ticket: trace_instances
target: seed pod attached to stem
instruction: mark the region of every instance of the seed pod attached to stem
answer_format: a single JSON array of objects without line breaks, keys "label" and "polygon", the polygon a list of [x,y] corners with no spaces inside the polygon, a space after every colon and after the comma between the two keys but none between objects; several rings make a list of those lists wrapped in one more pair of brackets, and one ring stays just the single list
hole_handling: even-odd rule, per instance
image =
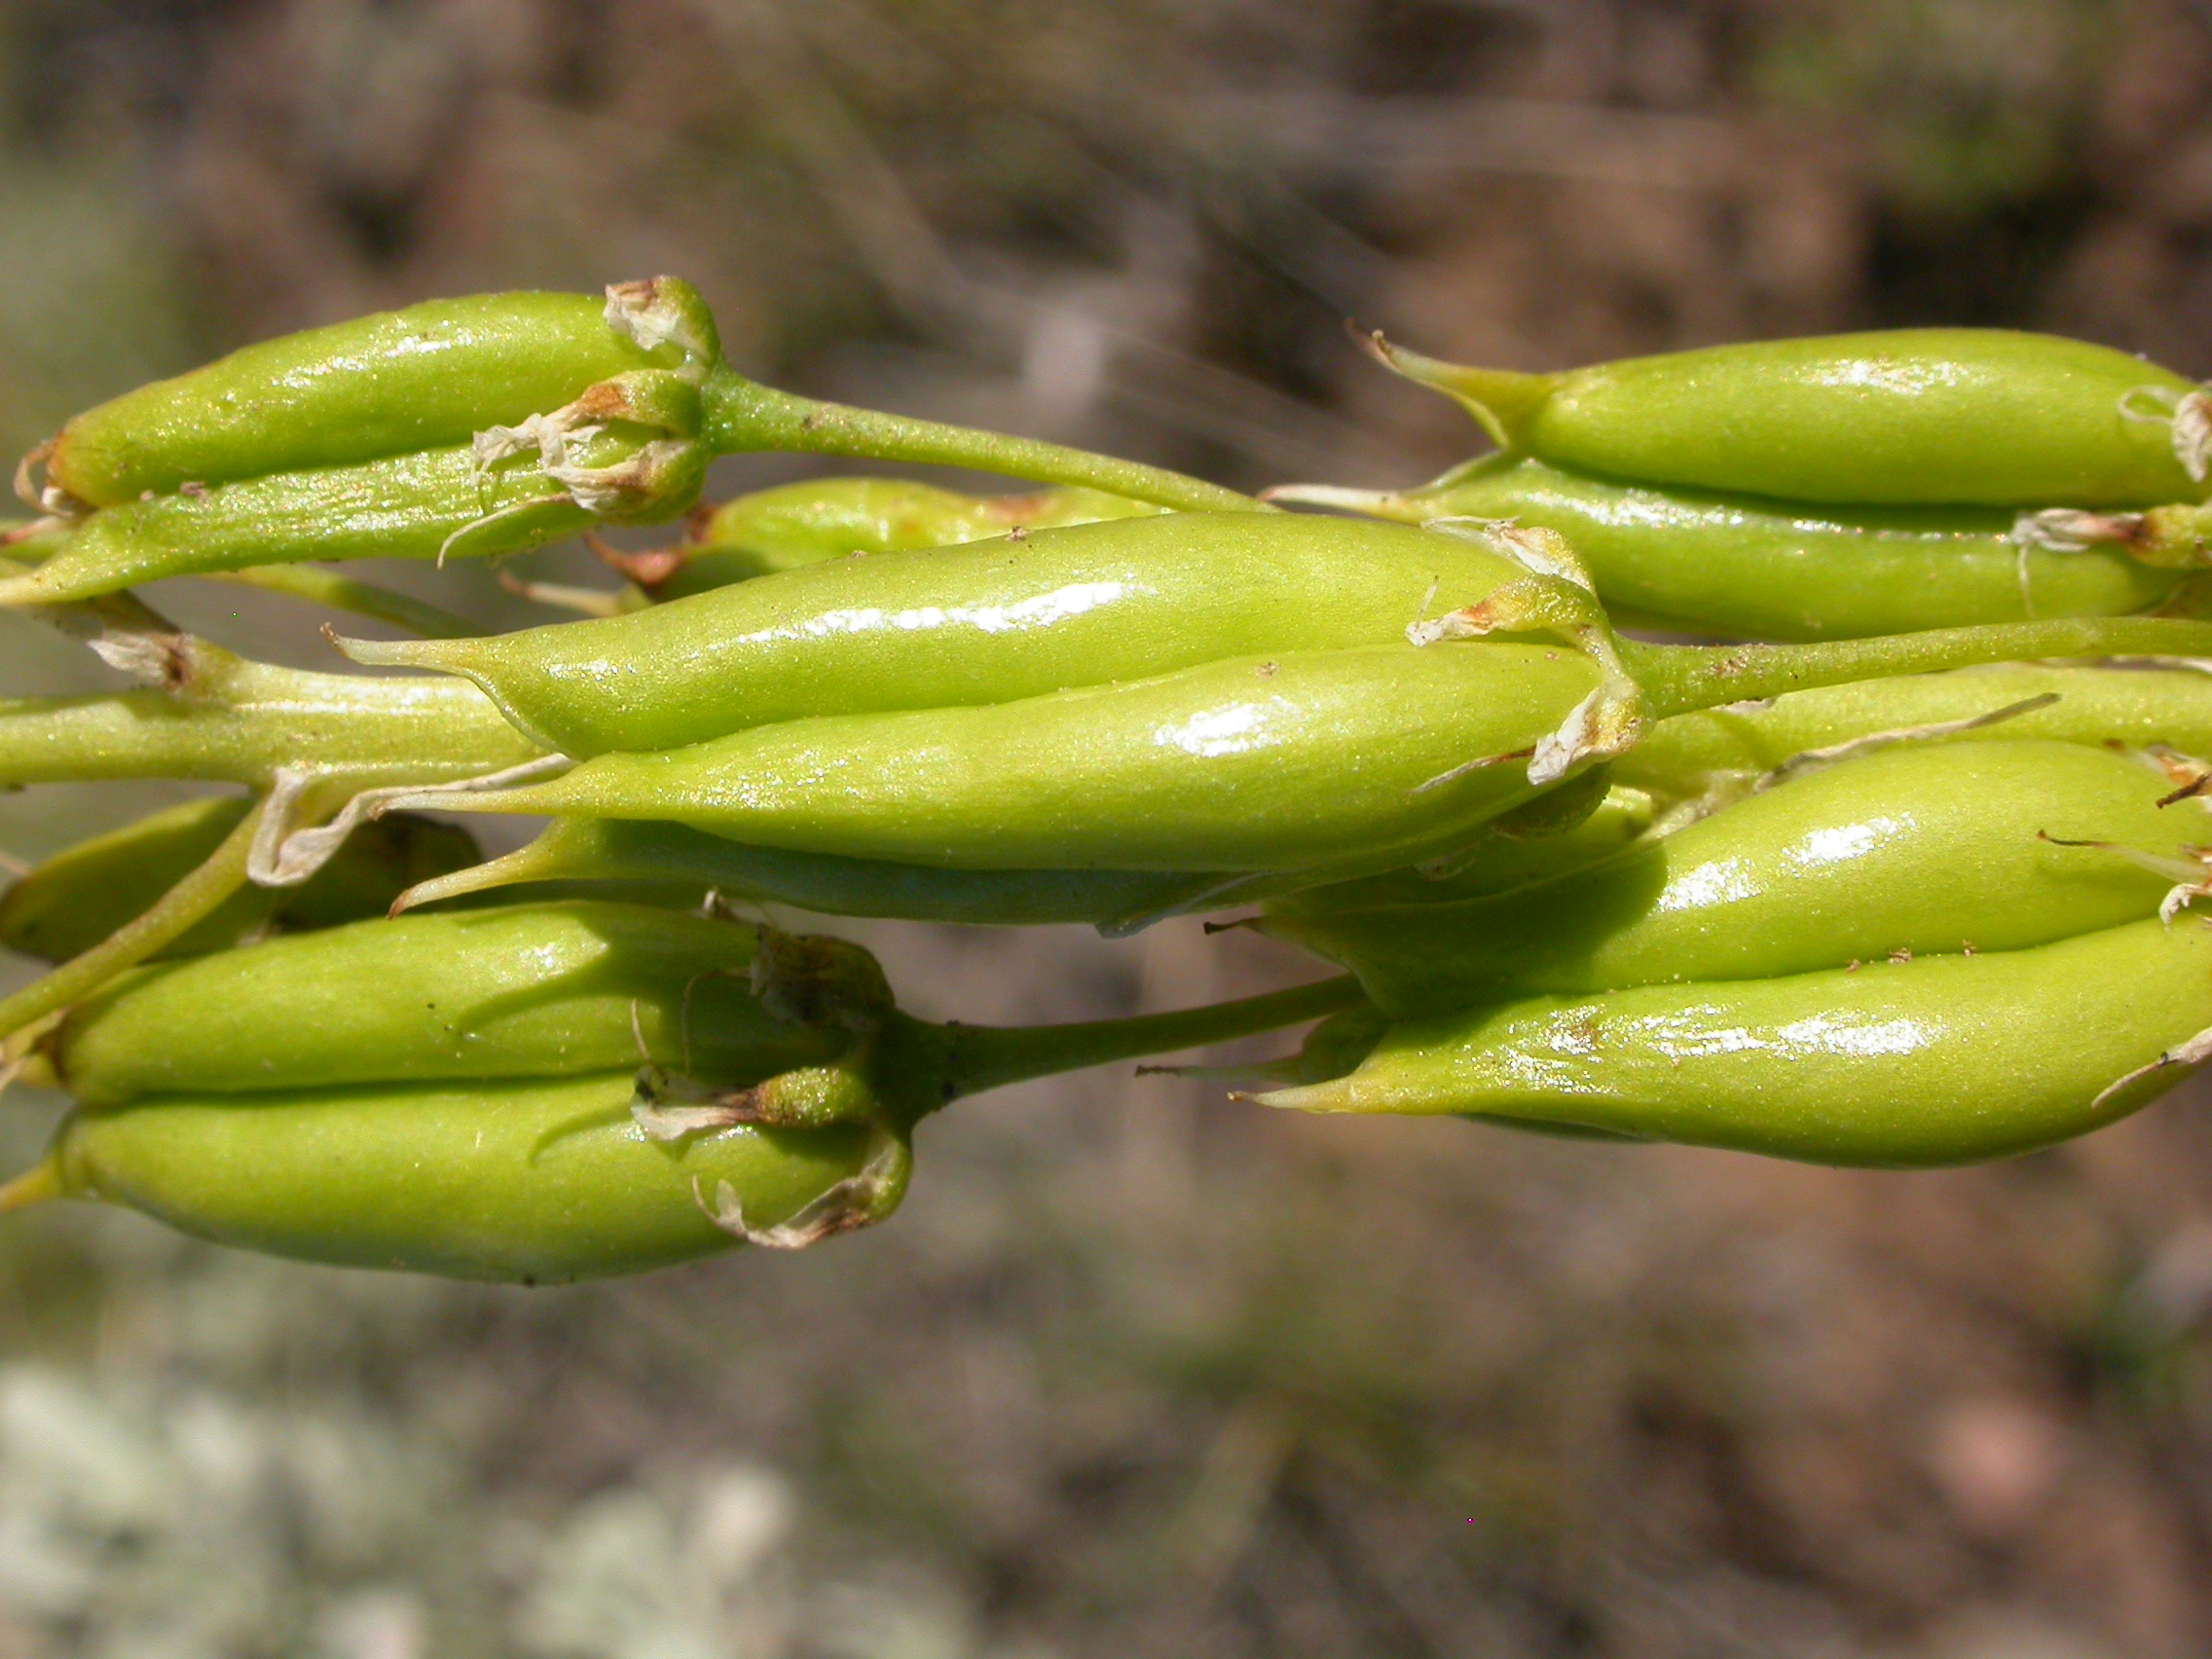
[{"label": "seed pod attached to stem", "polygon": [[[2125,615],[2166,603],[2189,577],[2182,569],[2153,569],[2149,563],[2194,564],[2198,536],[2188,535],[2186,555],[2175,549],[2176,516],[2072,513],[2071,521],[2089,528],[2068,542],[2024,535],[2050,515],[2023,519],[2009,509],[1966,507],[1840,507],[1624,483],[1572,472],[1526,456],[1487,457],[1416,491],[1375,492],[1294,485],[1268,492],[1270,499],[1330,506],[1416,524],[1467,517],[1548,529],[1566,536],[1581,556],[1601,596],[1618,618],[1645,617],[1659,626],[1778,640],[1819,640],[2058,616]],[[2154,535],[2154,517],[2169,534]]]},{"label": "seed pod attached to stem", "polygon": [[[146,974],[77,1015],[47,1051],[51,1069],[83,1099],[40,1165],[0,1193],[0,1208],[63,1195],[128,1204],[199,1235],[296,1258],[531,1283],[636,1272],[747,1242],[795,1248],[883,1218],[904,1191],[913,1124],[952,1098],[1031,1077],[1275,1029],[1353,1005],[1358,993],[1343,979],[1182,1013],[1067,1026],[1010,1029],[928,1025],[898,1014],[874,965],[853,946],[614,906],[552,905],[465,918],[412,918],[286,940]],[[257,1019],[225,1017],[206,995],[241,973],[278,1005]],[[601,1070],[617,1017],[654,1057],[637,1072]],[[177,1016],[218,1019],[190,1057],[175,1056]],[[551,978],[529,975],[526,935],[563,958]],[[414,1004],[459,992],[441,1015]],[[465,1076],[470,1064],[505,1068],[498,1079]],[[320,1046],[296,1017],[322,1020]],[[413,978],[389,972],[396,951]]]},{"label": "seed pod attached to stem", "polygon": [[1899,330],[1719,346],[1543,375],[1460,367],[1373,340],[1374,352],[1389,367],[1456,400],[1502,449],[1587,473],[1632,482],[1862,506],[1927,504],[2136,509],[2203,499],[2212,446],[2211,400],[2189,381],[2118,350],[2058,337],[1999,330],[1942,328]]},{"label": "seed pod attached to stem", "polygon": [[[604,307],[571,295],[498,295],[435,303],[268,343],[88,411],[24,462],[18,488],[74,532],[35,571],[0,580],[0,605],[55,604],[164,577],[313,559],[507,554],[605,522],[655,523],[690,508],[714,455],[775,449],[969,467],[1090,488],[1171,508],[1268,510],[1249,498],[1163,470],[1058,446],[809,400],[752,382],[720,362],[712,314],[687,283],[665,277],[609,287]],[[51,480],[42,490],[29,477],[42,461]]]},{"label": "seed pod attached to stem", "polygon": [[1549,996],[1392,1025],[1368,1058],[1345,1079],[1262,1095],[1271,1104],[1314,1111],[1458,1113],[1505,1122],[1714,1146],[1826,1163],[1908,1167],[2003,1158],[2085,1133],[2130,1113],[2183,1080],[2212,1052],[2212,930],[2192,919],[2169,926],[2154,918],[2026,949],[1922,957],[1761,980],[1652,985],[1587,996]]}]

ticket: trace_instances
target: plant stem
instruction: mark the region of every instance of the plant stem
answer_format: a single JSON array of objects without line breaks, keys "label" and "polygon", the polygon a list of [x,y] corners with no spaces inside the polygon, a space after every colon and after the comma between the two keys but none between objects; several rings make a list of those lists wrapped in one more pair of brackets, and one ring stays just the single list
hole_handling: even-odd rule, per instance
[{"label": "plant stem", "polygon": [[298,564],[277,564],[203,573],[210,579],[236,582],[283,594],[330,608],[384,620],[425,638],[454,639],[472,638],[486,631],[481,626],[423,601],[369,584],[320,567]]},{"label": "plant stem", "polygon": [[1210,1045],[1313,1019],[1360,1004],[1363,998],[1354,978],[1345,976],[1289,989],[1203,1007],[1114,1020],[1026,1027],[981,1027],[913,1023],[904,1037],[929,1051],[924,1062],[939,1088],[931,1108],[952,1099],[1027,1080],[1127,1059]]},{"label": "plant stem", "polygon": [[1277,511],[1253,498],[1168,470],[1055,444],[805,398],[753,382],[720,364],[703,387],[707,410],[704,437],[717,454],[775,451],[823,454],[967,468],[1052,484],[1088,487],[1177,510]]},{"label": "plant stem", "polygon": [[267,808],[266,795],[254,806],[201,866],[184,877],[149,909],[103,940],[0,1002],[0,1039],[4,1039],[72,1005],[126,970],[145,960],[198,924],[245,884],[248,854]]},{"label": "plant stem", "polygon": [[1937,630],[1865,639],[1803,645],[1751,644],[1726,646],[1655,645],[1628,640],[1618,642],[1623,662],[1646,693],[1655,719],[1733,702],[1766,698],[1800,689],[1899,675],[1936,672],[1986,663],[2108,656],[2212,657],[2212,623],[2161,618],[2123,617],[2058,619]]}]

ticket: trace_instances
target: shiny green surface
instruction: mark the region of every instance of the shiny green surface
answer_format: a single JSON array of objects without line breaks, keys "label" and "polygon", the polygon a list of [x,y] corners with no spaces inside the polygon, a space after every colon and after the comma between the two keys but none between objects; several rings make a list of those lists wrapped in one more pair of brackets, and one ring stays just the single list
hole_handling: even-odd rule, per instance
[{"label": "shiny green surface", "polygon": [[1766,703],[1714,708],[1660,720],[1611,768],[1616,782],[1667,795],[1696,794],[1712,773],[1764,773],[1796,755],[1874,733],[1975,719],[2046,695],[2058,701],[1949,741],[1972,741],[1994,736],[2137,747],[2163,744],[2199,756],[2212,757],[2212,674],[2186,668],[2008,665],[1861,681],[1787,693]]},{"label": "shiny green surface", "polygon": [[644,1271],[734,1246],[702,1206],[727,1181],[756,1228],[780,1223],[867,1163],[871,1132],[863,1124],[793,1131],[733,1127],[666,1144],[650,1141],[631,1119],[632,1074],[628,1071],[526,1084],[434,1086],[150,1100],[109,1111],[81,1110],[64,1123],[56,1151],[65,1192],[133,1207],[193,1235],[295,1259],[482,1279],[550,1282]]},{"label": "shiny green surface", "polygon": [[1029,531],[1157,514],[1165,509],[1093,490],[1064,487],[1013,496],[969,496],[911,480],[837,476],[788,484],[731,498],[705,515],[684,544],[682,561],[667,578],[647,584],[656,600],[673,600],[750,578],[860,553],[875,554],[961,544]]},{"label": "shiny green surface", "polygon": [[1371,855],[1476,826],[1535,793],[1519,762],[1479,767],[1429,790],[1419,787],[1465,762],[1530,750],[1600,683],[1591,660],[1565,647],[1487,642],[1418,647],[1400,645],[1240,658],[1156,678],[984,706],[787,720],[659,755],[605,754],[547,783],[469,795],[465,809],[675,821],[755,844],[955,868],[1284,869]]},{"label": "shiny green surface", "polygon": [[[518,551],[596,522],[535,468],[519,466],[490,473],[478,471],[466,447],[436,449],[348,465],[269,474],[210,488],[202,494],[159,496],[104,508],[84,522],[65,546],[30,574],[0,587],[7,603],[48,603],[95,595],[162,577],[239,570],[259,564],[383,557],[435,559],[451,538],[496,512],[508,515],[456,542],[456,551],[476,554]],[[672,502],[671,516],[687,503]]]},{"label": "shiny green surface", "polygon": [[80,1101],[104,1105],[147,1093],[256,1091],[456,1079],[544,1077],[654,1062],[724,1085],[748,1085],[789,1068],[820,1064],[845,1051],[850,1033],[785,1022],[765,1011],[748,982],[756,939],[751,927],[642,906],[576,901],[362,922],[134,972],[75,1009],[61,1030],[54,1059],[60,1081]]},{"label": "shiny green surface", "polygon": [[1789,505],[1765,498],[1675,493],[1574,474],[1533,460],[1498,457],[1375,509],[1415,521],[1452,515],[1504,519],[1556,531],[1569,539],[1607,604],[1708,631],[1768,639],[1818,640],[2017,620],[2032,616],[2128,614],[2154,607],[2180,585],[2186,571],[2149,568],[2114,548],[2068,554],[2021,551],[2008,539],[2014,515],[2002,509],[1844,509]]},{"label": "shiny green surface", "polygon": [[[250,803],[239,797],[212,797],[169,807],[48,858],[0,895],[0,946],[52,963],[73,958],[143,912],[206,858],[244,816]],[[406,888],[473,864],[480,855],[465,830],[410,815],[397,813],[356,828],[335,854],[302,885],[289,888],[247,887],[161,952],[165,958],[229,948],[261,929],[313,930],[383,915]]]},{"label": "shiny green surface", "polygon": [[2038,836],[2102,840],[2167,857],[2212,838],[2212,821],[2195,799],[2158,808],[2172,783],[2130,757],[2059,742],[1994,742],[1881,751],[1797,777],[1602,865],[1492,898],[1271,919],[1262,926],[1352,969],[1377,1005],[1397,1015],[1432,1013],[1533,993],[1600,991],[1662,982],[1758,979],[1909,953],[2019,949],[2154,915],[2171,883],[2102,848],[2055,846]]},{"label": "shiny green surface", "polygon": [[679,824],[612,819],[562,818],[522,850],[466,871],[450,889],[468,893],[516,882],[605,881],[686,883],[729,897],[787,904],[818,913],[1001,926],[1079,923],[1113,927],[1170,910],[1218,884],[1218,874],[1093,869],[963,870],[745,845]]},{"label": "shiny green surface", "polygon": [[608,326],[598,295],[518,292],[427,302],[250,346],[187,374],[147,385],[77,416],[64,428],[48,469],[54,481],[81,500],[99,507],[133,502],[146,491],[169,496],[183,483],[216,484],[467,443],[475,431],[563,406],[594,383],[655,360]]},{"label": "shiny green surface", "polygon": [[808,717],[1004,703],[1074,687],[1135,681],[1226,658],[1401,642],[1409,622],[1482,600],[1519,568],[1460,538],[1382,524],[1274,514],[1172,514],[1036,533],[1027,538],[817,564],[618,617],[571,622],[471,641],[411,641],[353,646],[362,661],[437,669],[474,679],[527,734],[575,756],[673,749],[747,728]]},{"label": "shiny green surface", "polygon": [[2176,461],[2165,423],[2124,420],[2120,400],[2145,387],[2186,394],[2192,383],[2119,350],[2054,336],[1987,329],[1932,328],[1814,337],[1734,345],[1622,360],[1540,377],[1433,365],[1419,376],[1489,411],[1512,449],[1603,477],[1818,502],[2130,508],[2203,498],[2206,493]]},{"label": "shiny green surface", "polygon": [[0,787],[100,779],[176,778],[266,786],[278,766],[353,774],[361,783],[438,782],[495,771],[526,761],[538,754],[473,686],[461,682],[329,675],[245,664],[211,696],[179,697],[153,690],[0,700]]},{"label": "shiny green surface", "polygon": [[1653,824],[1653,799],[1641,791],[1614,788],[1606,791],[1594,812],[1576,824],[1553,833],[1513,835],[1497,823],[1486,827],[1462,851],[1433,868],[1393,870],[1383,874],[1302,889],[1270,902],[1271,912],[1292,915],[1325,915],[1395,904],[1422,904],[1490,895],[1599,863],[1623,851]]},{"label": "shiny green surface", "polygon": [[2192,915],[2168,927],[2153,919],[2021,951],[1931,957],[1756,981],[1650,986],[1587,997],[1545,997],[1394,1026],[1349,1079],[1269,1094],[1270,1103],[1310,1110],[1480,1114],[1836,1163],[1905,1167],[2005,1157],[2088,1132],[2134,1110],[2189,1074],[2178,1064],[2119,1088],[2113,1087],[2212,1024],[2212,930]]}]

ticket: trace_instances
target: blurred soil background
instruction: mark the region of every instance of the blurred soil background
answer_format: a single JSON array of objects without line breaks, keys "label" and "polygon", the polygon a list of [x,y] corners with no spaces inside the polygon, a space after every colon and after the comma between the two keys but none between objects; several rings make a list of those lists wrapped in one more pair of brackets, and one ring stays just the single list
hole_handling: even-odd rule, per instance
[{"label": "blurred soil background", "polygon": [[[1126,1069],[974,1101],[924,1130],[915,1191],[895,1223],[794,1258],[756,1252],[626,1283],[524,1293],[292,1267],[199,1246],[89,1207],[10,1218],[0,1232],[0,1658],[1075,1659],[1079,1656],[2158,1659],[2212,1650],[2212,1110],[2198,1091],[2076,1146],[1978,1171],[1834,1173],[1713,1154],[1559,1144],[1451,1122],[1294,1121]],[[806,390],[1129,452],[1234,482],[1412,483],[1475,446],[1450,408],[1375,371],[1345,340],[1347,316],[1433,352],[1534,368],[1735,337],[1962,321],[2066,330],[2212,375],[2212,5],[2175,0],[3,0],[0,42],[0,449],[25,448],[74,408],[242,341],[429,295],[682,272],[707,291],[739,366]],[[1178,923],[1131,940],[860,926],[922,1011],[980,1020],[1069,1018],[1182,1004],[1302,977],[1286,954]],[[160,601],[215,636],[284,661],[335,668],[310,613],[242,590],[171,583]],[[0,798],[0,848],[28,859],[168,795],[87,787]],[[88,658],[7,622],[0,692],[103,684]],[[384,571],[502,626],[540,617],[479,570]],[[13,1165],[34,1153],[53,1103],[13,1095],[0,1133]],[[761,459],[723,463],[722,494],[815,469]],[[526,562],[555,580],[603,580],[573,548]]]}]

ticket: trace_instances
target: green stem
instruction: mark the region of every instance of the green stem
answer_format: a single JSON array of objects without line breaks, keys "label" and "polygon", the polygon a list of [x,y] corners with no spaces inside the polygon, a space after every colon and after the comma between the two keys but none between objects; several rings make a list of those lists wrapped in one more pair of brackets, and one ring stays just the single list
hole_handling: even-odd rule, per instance
[{"label": "green stem", "polygon": [[2212,623],[2161,618],[2126,617],[2061,619],[1960,628],[1807,645],[1657,645],[1623,639],[1618,645],[1625,666],[1645,692],[1655,719],[1733,702],[1767,698],[1800,689],[1900,675],[1936,672],[1986,663],[2090,657],[2134,656],[2212,658]]},{"label": "green stem", "polygon": [[203,573],[209,578],[250,585],[339,610],[385,620],[425,638],[460,639],[481,636],[483,627],[427,603],[312,565],[280,564]]},{"label": "green stem", "polygon": [[263,796],[207,859],[146,911],[92,947],[0,1001],[0,1039],[7,1038],[77,1002],[124,971],[147,959],[201,922],[245,884],[248,854],[268,806]]},{"label": "green stem", "polygon": [[1364,999],[1354,979],[1346,976],[1281,991],[1198,1008],[1106,1021],[1008,1028],[912,1024],[906,1039],[928,1049],[927,1074],[939,1083],[937,1104],[1022,1081],[1154,1054],[1177,1051],[1274,1030],[1356,1006]]},{"label": "green stem", "polygon": [[707,413],[703,436],[716,454],[772,451],[811,453],[965,468],[1058,485],[1082,486],[1178,510],[1208,511],[1273,511],[1256,498],[1168,470],[1055,444],[805,398],[753,382],[720,364],[703,387]]},{"label": "green stem", "polygon": [[[79,601],[48,605],[32,605],[17,608],[17,613],[81,641],[170,636],[179,632],[174,624],[126,590]],[[33,574],[36,563],[27,564],[13,558],[0,557],[0,579]],[[37,550],[21,543],[14,544],[16,551]]]}]

